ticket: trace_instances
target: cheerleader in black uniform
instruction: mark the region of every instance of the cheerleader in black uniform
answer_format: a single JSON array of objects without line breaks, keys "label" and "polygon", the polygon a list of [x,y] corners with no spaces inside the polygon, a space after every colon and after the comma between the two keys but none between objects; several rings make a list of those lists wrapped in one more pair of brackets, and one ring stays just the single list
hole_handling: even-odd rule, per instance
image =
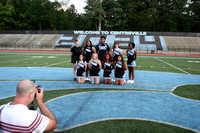
[{"label": "cheerleader in black uniform", "polygon": [[102,61],[103,59],[103,57],[106,53],[110,53],[110,48],[108,44],[104,42],[106,42],[106,37],[105,36],[101,36],[100,41],[102,42],[96,46],[96,52],[97,50],[99,60]]},{"label": "cheerleader in black uniform", "polygon": [[113,46],[113,59],[115,63],[117,61],[117,57],[120,55],[124,55],[122,53],[122,49],[119,48],[119,43],[117,42],[115,42]]},{"label": "cheerleader in black uniform", "polygon": [[[127,64],[129,72],[129,81],[128,79],[127,83],[134,83],[134,78],[135,76],[134,69],[136,66],[136,62],[137,54],[135,48],[135,43],[131,42],[129,44],[129,49],[127,51],[127,59],[128,57]],[[132,76],[132,81],[131,79]]]},{"label": "cheerleader in black uniform", "polygon": [[82,74],[86,71],[87,67],[87,62],[83,60],[83,55],[80,55],[79,57],[79,61],[76,62],[77,68],[77,79],[79,80],[77,80],[79,84],[83,84],[85,81],[85,76]]},{"label": "cheerleader in black uniform", "polygon": [[92,57],[89,63],[90,71],[90,80],[92,84],[97,84],[98,85],[100,83],[99,72],[101,68],[101,62],[102,61],[98,60],[98,54],[96,53],[95,52],[92,56]]},{"label": "cheerleader in black uniform", "polygon": [[113,67],[113,60],[112,56],[108,53],[106,53],[103,58],[102,67],[103,70],[104,68],[104,72],[103,76],[104,80],[104,84],[111,84],[112,83],[111,79],[112,79],[111,75]]},{"label": "cheerleader in black uniform", "polygon": [[127,70],[127,64],[125,63],[122,55],[119,55],[117,59],[117,62],[115,64],[115,81],[116,85],[124,85],[125,83],[124,77],[123,77],[125,73],[125,70]]},{"label": "cheerleader in black uniform", "polygon": [[[119,42],[115,42],[113,46],[113,62],[116,63],[117,61],[117,57],[120,55],[125,55],[122,53],[122,49],[119,48]],[[115,81],[115,79],[112,80]],[[114,75],[113,76],[114,78]]]},{"label": "cheerleader in black uniform", "polygon": [[71,60],[71,64],[72,62],[73,68],[74,80],[76,80],[76,67],[77,69],[76,61],[80,60],[79,59],[80,54],[81,56],[82,50],[80,46],[79,48],[79,43],[77,39],[75,41],[75,45],[71,47],[73,48],[70,49]]},{"label": "cheerleader in black uniform", "polygon": [[[89,63],[89,62],[91,59],[93,53],[96,53],[96,51],[95,47],[92,47],[92,42],[91,41],[87,41],[86,45],[83,51],[83,53],[85,57],[85,61],[86,61],[88,65]],[[87,66],[86,73],[86,80],[85,78],[86,81],[89,80],[88,75],[89,66]]]}]

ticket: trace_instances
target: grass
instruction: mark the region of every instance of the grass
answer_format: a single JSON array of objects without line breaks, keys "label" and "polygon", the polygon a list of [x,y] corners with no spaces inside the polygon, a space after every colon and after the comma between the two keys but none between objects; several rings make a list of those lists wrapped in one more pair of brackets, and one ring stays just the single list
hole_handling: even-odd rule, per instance
[{"label": "grass", "polygon": [[181,86],[177,87],[173,93],[176,95],[187,98],[196,100],[200,100],[200,85],[184,85],[186,86]]},{"label": "grass", "polygon": [[3,67],[46,67],[72,67],[71,60],[70,61],[71,57],[67,54],[48,54],[36,53],[32,54],[28,53],[15,53],[11,54],[0,54],[0,66]]},{"label": "grass", "polygon": [[[68,54],[57,54],[37,53],[0,53],[0,67],[57,67],[68,68],[72,68],[71,59],[70,55]],[[171,66],[156,59],[155,57],[151,56],[138,56],[137,61],[137,65],[135,69],[135,70],[154,71],[166,72],[181,73],[185,73]],[[200,62],[200,58],[196,58],[178,57],[172,58],[174,57],[160,57],[160,59],[191,74],[193,74],[200,75],[200,68],[199,66]],[[126,60],[126,56],[124,56],[125,58]]]},{"label": "grass", "polygon": [[62,132],[65,133],[193,133],[193,131],[192,131],[178,127],[160,123],[148,121],[140,120],[106,120],[108,121],[103,121],[97,122],[79,127],[64,131]]},{"label": "grass", "polygon": [[185,71],[191,73],[189,74],[193,74],[200,75],[200,70],[199,72],[200,68],[200,59],[192,58],[194,59],[177,59],[179,60],[175,59],[162,59],[162,60],[167,62],[171,64],[176,66],[176,67],[180,68]]}]

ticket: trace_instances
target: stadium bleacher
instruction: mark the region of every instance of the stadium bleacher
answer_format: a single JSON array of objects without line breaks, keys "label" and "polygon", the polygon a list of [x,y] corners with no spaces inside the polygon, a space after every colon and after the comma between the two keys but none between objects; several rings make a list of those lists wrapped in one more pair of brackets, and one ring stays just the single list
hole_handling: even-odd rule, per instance
[{"label": "stadium bleacher", "polygon": [[0,46],[4,46],[7,45],[5,46],[18,47],[37,47],[35,48],[40,47],[50,47],[55,44],[55,43],[61,35],[57,34],[0,34]]},{"label": "stadium bleacher", "polygon": [[[136,49],[141,51],[141,53],[150,52],[155,51],[152,53],[160,52],[158,51],[163,51],[162,53],[174,51],[181,50],[181,52],[190,51],[195,51],[194,55],[195,54],[199,54],[200,50],[200,39],[198,35],[200,35],[198,33],[194,34],[190,33],[186,34],[187,33],[162,33],[146,32],[146,34],[138,35],[115,35],[113,34],[103,35],[107,37],[106,42],[112,49],[112,47],[115,41],[119,42],[121,47],[123,48],[127,48],[128,44],[128,43],[133,41],[136,45]],[[48,50],[64,50],[60,48],[69,48],[74,44],[74,40],[77,38],[79,40],[80,46],[84,47],[86,43],[87,40],[91,40],[92,43],[95,47],[100,41],[100,36],[102,35],[88,34],[77,34],[72,31],[59,32],[53,33],[45,31],[45,33],[19,32],[20,33],[10,32],[0,33],[0,49],[4,49],[6,46],[6,49],[12,48],[14,49],[27,48],[36,50],[40,48],[48,48]]]},{"label": "stadium bleacher", "polygon": [[172,46],[173,47],[200,47],[200,39],[197,37],[183,37],[165,36],[164,38],[166,43],[168,47]]}]

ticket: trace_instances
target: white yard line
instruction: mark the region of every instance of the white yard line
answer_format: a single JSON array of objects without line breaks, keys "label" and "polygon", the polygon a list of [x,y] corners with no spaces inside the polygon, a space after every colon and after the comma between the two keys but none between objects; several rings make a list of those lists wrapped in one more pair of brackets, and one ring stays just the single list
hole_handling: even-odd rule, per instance
[{"label": "white yard line", "polygon": [[18,60],[12,60],[1,62],[0,63],[4,63],[13,62],[25,60],[30,60],[30,58],[26,59],[22,59]]},{"label": "white yard line", "polygon": [[[13,57],[13,55],[1,56],[2,55],[6,55],[4,54],[0,54],[0,58],[1,58]],[[19,55],[14,55],[17,56],[21,56]]]},{"label": "white yard line", "polygon": [[60,62],[52,64],[50,64],[42,67],[47,67],[56,65],[69,62],[70,60],[66,61]]},{"label": "white yard line", "polygon": [[182,69],[175,66],[167,62],[160,59],[156,57],[154,58],[172,67],[185,73],[189,75],[191,75],[191,74],[183,70]]},{"label": "white yard line", "polygon": [[[194,132],[199,133],[199,131],[191,128],[185,127],[180,125],[167,122],[160,121],[151,119],[140,118],[136,118],[132,117],[134,118],[129,117],[123,118],[117,117],[119,118],[106,118],[95,120],[90,121],[85,123],[75,125],[75,126],[66,127],[62,129],[56,129],[53,131],[60,132],[61,132],[72,129],[79,127],[88,125],[94,123],[106,121],[119,120],[138,120],[150,122],[159,123],[163,124],[177,127],[193,131]],[[37,110],[38,112],[41,110]]]}]

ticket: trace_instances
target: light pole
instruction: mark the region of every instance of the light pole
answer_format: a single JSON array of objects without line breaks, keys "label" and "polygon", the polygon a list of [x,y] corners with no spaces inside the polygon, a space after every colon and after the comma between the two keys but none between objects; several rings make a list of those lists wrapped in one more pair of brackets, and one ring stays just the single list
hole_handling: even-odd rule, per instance
[{"label": "light pole", "polygon": [[[101,22],[101,18],[102,16],[100,12],[99,17],[99,25],[98,30],[101,31],[101,24],[102,26]],[[102,9],[102,0],[99,0],[100,4],[100,9]]]}]

